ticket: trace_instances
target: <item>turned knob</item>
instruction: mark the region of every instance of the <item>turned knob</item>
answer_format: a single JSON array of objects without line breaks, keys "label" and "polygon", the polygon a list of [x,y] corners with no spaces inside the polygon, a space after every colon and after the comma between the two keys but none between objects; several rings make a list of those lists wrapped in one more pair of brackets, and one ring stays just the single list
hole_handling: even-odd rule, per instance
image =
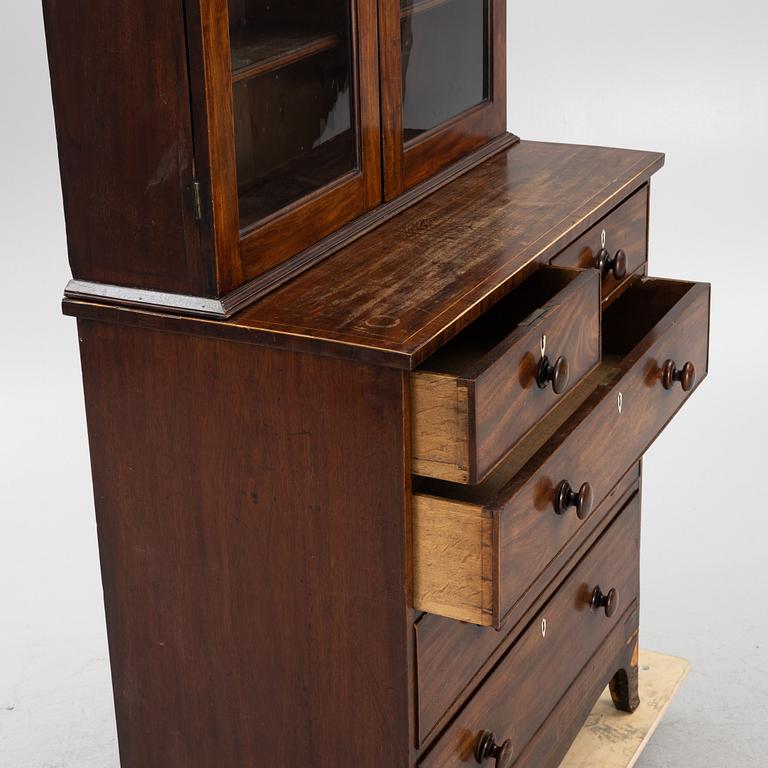
[{"label": "turned knob", "polygon": [[626,276],[627,270],[627,258],[624,249],[619,249],[613,257],[606,248],[602,248],[597,255],[595,261],[596,268],[600,270],[603,275],[607,275],[609,272],[613,272],[614,277],[618,280],[622,279]]},{"label": "turned knob", "polygon": [[556,489],[554,501],[555,509],[558,515],[564,515],[570,507],[575,507],[577,512],[577,517],[582,520],[586,519],[590,514],[593,508],[594,498],[593,490],[591,484],[587,482],[583,483],[578,492],[575,492],[571,485],[567,480],[563,480]]},{"label": "turned knob", "polygon": [[689,361],[684,364],[682,369],[678,369],[674,361],[668,358],[663,365],[661,371],[661,379],[664,388],[668,390],[673,388],[676,382],[680,382],[682,387],[683,391],[687,392],[691,390],[695,384],[696,376],[694,364]]},{"label": "turned knob", "polygon": [[603,593],[600,586],[596,586],[593,592],[591,603],[591,607],[595,610],[604,609],[605,615],[609,618],[613,616],[617,609],[619,604],[619,593],[615,588],[611,588],[607,593]]},{"label": "turned knob", "polygon": [[513,750],[511,740],[508,739],[500,745],[495,744],[495,735],[490,731],[485,731],[480,735],[475,752],[475,756],[477,763],[482,764],[487,760],[492,758],[495,759],[496,768],[508,768],[512,765],[513,759]]},{"label": "turned knob", "polygon": [[557,358],[553,365],[547,356],[543,356],[538,366],[536,377],[536,381],[539,388],[544,389],[551,383],[553,392],[558,395],[564,392],[568,385],[570,372],[568,360],[564,355]]}]

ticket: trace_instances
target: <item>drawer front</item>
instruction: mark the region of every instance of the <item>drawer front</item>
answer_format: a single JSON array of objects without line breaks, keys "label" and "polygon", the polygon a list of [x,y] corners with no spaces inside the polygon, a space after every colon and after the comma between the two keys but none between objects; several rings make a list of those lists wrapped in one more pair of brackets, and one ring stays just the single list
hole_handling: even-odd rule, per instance
[{"label": "drawer front", "polygon": [[[706,375],[708,363],[709,286],[644,278],[637,281],[605,312],[603,328],[603,360],[599,368],[508,457],[484,483],[472,489],[434,481],[417,483],[414,499],[414,607],[427,612],[484,625],[500,626],[526,597],[538,576],[545,571],[564,549],[583,539],[592,509],[597,508],[627,470],[640,457],[687,398],[694,382],[684,390],[673,371],[695,370],[697,383]],[[668,371],[669,388],[665,387],[665,366]],[[585,489],[577,505],[578,489]],[[534,443],[528,454],[526,444]]]},{"label": "drawer front", "polygon": [[[637,493],[581,562],[574,569],[458,715],[450,727],[419,764],[431,768],[473,765],[475,748],[482,731],[494,731],[499,744],[509,738],[515,753],[520,753],[590,659],[635,605],[639,595],[640,499]],[[598,587],[603,595],[615,590],[618,603],[612,610],[591,607],[593,595]]]},{"label": "drawer front", "polygon": [[[584,526],[573,509],[564,515],[554,514],[553,501],[561,482],[568,481],[575,490],[588,482],[595,500],[599,502],[618,481],[628,465],[642,455],[690,394],[679,385],[665,390],[661,380],[661,371],[665,361],[691,362],[701,379],[707,371],[709,329],[709,289],[697,284],[657,327],[658,337],[653,331],[618,369],[624,373],[614,385],[603,384],[577,415],[562,427],[565,437],[559,447],[550,453],[536,470],[523,474],[522,484],[499,515],[499,611],[503,617],[528,588],[531,574],[546,566],[553,554]],[[526,559],[528,570],[521,567],[521,553],[536,553]]]},{"label": "drawer front", "polygon": [[[515,325],[508,335],[474,360],[465,348],[473,343],[472,328],[411,376],[412,468],[415,474],[468,484],[480,482],[500,459],[600,361],[600,287],[597,275],[544,268],[531,279],[539,283],[549,281],[562,287],[545,303]],[[504,306],[492,310],[493,319],[500,324],[505,322]],[[527,280],[518,290],[536,293]],[[478,330],[476,342],[482,344],[482,332]],[[506,303],[512,304],[517,296],[509,296]],[[485,317],[482,322],[487,326],[492,320]]]},{"label": "drawer front", "polygon": [[509,631],[499,632],[491,628],[453,620],[432,614],[424,614],[414,626],[416,645],[417,700],[419,744],[424,744],[437,727],[460,707],[473,681],[495,663],[521,627],[529,622],[531,614],[551,597],[558,585],[584,553],[596,540],[633,494],[639,490],[640,466],[635,464],[589,519],[585,527],[586,540],[577,548],[566,548],[540,576],[527,593],[528,598],[508,623]]},{"label": "drawer front", "polygon": [[603,692],[619,670],[627,671],[637,666],[639,623],[638,604],[629,609],[560,700],[533,738],[516,757],[513,768],[536,768],[560,766]]},{"label": "drawer front", "polygon": [[[584,523],[571,508],[563,515],[555,514],[553,501],[562,482],[567,481],[575,490],[588,483],[595,502],[599,503],[619,480],[629,464],[639,459],[691,393],[678,385],[666,390],[661,379],[662,369],[666,360],[692,364],[700,381],[707,373],[709,328],[709,286],[699,284],[692,287],[626,357],[618,362],[618,381],[599,386],[597,390],[562,428],[562,442],[551,452],[540,452],[541,464],[521,473],[521,486],[513,486],[511,499],[499,513],[499,611],[502,618],[528,589],[531,573],[538,573],[569,539],[579,535]],[[619,326],[605,332],[620,337],[631,332],[632,313],[621,312]],[[658,281],[658,291],[664,292],[670,283]],[[645,302],[639,296],[637,311],[641,312]],[[520,567],[523,556],[530,572]]]},{"label": "drawer front", "polygon": [[[563,251],[551,260],[551,265],[563,267],[596,268],[598,256],[604,248],[608,252],[610,259],[614,259],[618,251],[622,251],[624,255],[618,262],[609,261],[602,270],[602,295],[606,300],[624,280],[640,269],[647,259],[648,206],[649,186],[645,185]],[[617,275],[624,275],[617,279]]]}]

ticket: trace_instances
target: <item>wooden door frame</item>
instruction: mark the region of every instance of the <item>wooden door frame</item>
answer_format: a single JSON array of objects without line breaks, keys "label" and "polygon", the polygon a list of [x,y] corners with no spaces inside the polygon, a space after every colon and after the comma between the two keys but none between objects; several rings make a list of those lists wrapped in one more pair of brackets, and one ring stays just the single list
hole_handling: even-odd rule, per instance
[{"label": "wooden door frame", "polygon": [[355,87],[355,115],[358,127],[357,142],[360,167],[273,214],[242,234],[239,225],[228,4],[226,0],[186,0],[189,38],[190,80],[198,178],[201,185],[203,220],[209,224],[211,247],[215,249],[219,296],[224,295],[278,266],[382,202],[381,139],[379,88],[379,50],[376,0],[349,0],[352,10],[352,41]]},{"label": "wooden door frame", "polygon": [[381,82],[384,177],[384,194],[386,201],[394,198],[503,134],[506,128],[506,0],[488,0],[488,26],[491,45],[489,68],[489,99],[403,145],[402,67],[401,60],[400,0],[380,0],[379,19],[381,46]]}]

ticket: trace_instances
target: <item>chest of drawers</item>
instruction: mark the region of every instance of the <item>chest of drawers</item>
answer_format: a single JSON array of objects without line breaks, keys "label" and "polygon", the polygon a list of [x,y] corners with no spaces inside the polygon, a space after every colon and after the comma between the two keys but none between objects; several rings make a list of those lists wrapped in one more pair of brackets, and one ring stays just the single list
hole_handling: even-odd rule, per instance
[{"label": "chest of drawers", "polygon": [[[648,277],[645,227],[649,179],[662,157],[648,153],[523,142],[499,154],[229,320],[218,321],[69,298],[63,310],[78,319],[121,756],[124,767],[347,766],[556,766],[606,683],[618,707],[631,711],[637,704],[641,456],[708,372],[709,286]],[[582,255],[603,242],[613,258],[622,249],[627,268],[617,274]]]}]

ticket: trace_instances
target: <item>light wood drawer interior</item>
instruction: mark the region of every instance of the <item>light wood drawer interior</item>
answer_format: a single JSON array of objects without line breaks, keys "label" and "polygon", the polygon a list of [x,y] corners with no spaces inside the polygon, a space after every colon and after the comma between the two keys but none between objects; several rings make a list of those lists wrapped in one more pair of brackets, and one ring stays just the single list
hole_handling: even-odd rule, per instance
[{"label": "light wood drawer interior", "polygon": [[[603,321],[603,362],[508,455],[482,484],[471,486],[419,478],[414,483],[414,602],[416,609],[481,625],[500,626],[540,575],[567,545],[582,536],[592,509],[596,508],[632,464],[636,462],[706,374],[708,365],[709,285],[641,277],[606,311]],[[577,492],[585,487],[580,511],[571,507]],[[567,482],[573,490],[570,496],[560,493]]]}]

